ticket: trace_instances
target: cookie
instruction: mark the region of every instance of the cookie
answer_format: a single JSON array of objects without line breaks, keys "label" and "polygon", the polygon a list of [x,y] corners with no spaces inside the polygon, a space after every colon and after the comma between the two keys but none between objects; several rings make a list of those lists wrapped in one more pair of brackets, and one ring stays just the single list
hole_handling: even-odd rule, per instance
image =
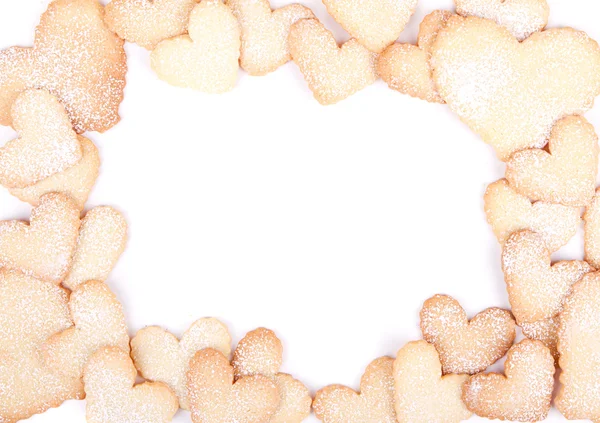
[{"label": "cookie", "polygon": [[393,367],[394,359],[387,357],[382,357],[373,361],[367,368],[361,380],[360,393],[341,385],[331,385],[320,390],[316,393],[313,406],[316,417],[324,423],[397,423],[394,407],[394,389]]},{"label": "cookie", "polygon": [[431,50],[432,56],[433,78],[441,96],[461,119],[487,143],[494,147],[500,159],[507,161],[514,152],[528,148],[540,148],[545,145],[554,123],[565,116],[583,113],[591,107],[594,99],[600,92],[600,46],[584,33],[568,28],[553,29],[535,33],[521,43],[504,28],[489,20],[473,17],[452,16],[436,38]]},{"label": "cookie", "polygon": [[79,210],[66,195],[52,192],[41,197],[39,206],[33,209],[29,224],[19,221],[8,221],[0,222],[0,267],[17,270],[45,281],[59,284],[70,268],[77,241],[77,235],[80,225]]},{"label": "cookie", "polygon": [[182,35],[165,40],[159,43],[151,54],[151,66],[159,78],[174,86],[191,88],[209,93],[223,93],[234,88],[238,76],[241,41],[241,28],[231,9],[219,0],[203,0],[191,11],[189,23],[189,35]]},{"label": "cookie", "polygon": [[340,25],[362,44],[372,51],[378,53],[382,51],[389,45],[396,41],[416,9],[417,0],[386,0],[365,2],[360,0],[322,0],[329,12]]},{"label": "cookie", "polygon": [[531,323],[521,323],[520,325],[523,334],[526,338],[540,341],[549,349],[555,360],[555,363],[558,363],[559,354],[557,349],[559,322],[559,316],[555,316],[550,318]]},{"label": "cookie", "polygon": [[504,178],[488,186],[484,196],[484,207],[487,219],[499,243],[503,245],[511,234],[518,231],[528,229],[538,233],[543,239],[549,251],[554,252],[566,244],[576,233],[581,221],[579,208],[539,201],[532,203],[529,199],[512,188]]},{"label": "cookie", "polygon": [[524,340],[510,348],[505,365],[505,375],[494,373],[472,375],[464,386],[463,395],[463,400],[468,409],[479,416],[491,419],[531,422],[544,420],[547,416],[551,406],[555,369],[554,360],[548,349],[541,342],[532,340]]},{"label": "cookie", "polygon": [[442,367],[438,353],[434,346],[424,341],[415,341],[409,343],[399,351],[393,366],[393,373],[395,384],[395,411],[399,422],[409,421],[413,422],[444,423],[458,423],[469,418],[472,413],[463,405],[461,397],[463,384],[468,380],[468,375],[462,374],[454,374],[442,376]]},{"label": "cookie", "polygon": [[86,365],[84,373],[84,378],[86,398],[86,422],[91,423],[167,423],[171,421],[178,409],[177,398],[170,388],[161,383],[146,382],[134,386],[136,380],[137,372],[128,354],[122,349],[111,347],[101,349],[94,353]]},{"label": "cookie", "polygon": [[269,423],[301,423],[310,413],[312,400],[308,390],[302,383],[287,374],[279,372],[283,359],[283,346],[273,331],[264,328],[260,328],[248,333],[238,344],[234,352],[232,364],[236,380],[248,376],[260,375],[270,378],[278,388],[280,399],[278,409],[270,419]]},{"label": "cookie", "polygon": [[458,302],[450,296],[442,295],[435,295],[424,303],[420,315],[423,338],[437,348],[442,365],[443,373],[461,373],[474,374],[482,371],[504,356],[513,343],[516,335],[516,324],[510,312],[499,308],[489,308],[481,312],[469,321],[465,312]]},{"label": "cookie", "polygon": [[600,152],[598,145],[598,139],[593,126],[582,117],[576,116],[569,116],[557,122],[552,130],[547,149],[528,149],[514,153],[506,165],[506,178],[517,191],[535,201],[543,201],[557,203],[569,206],[580,207],[588,205],[594,196],[598,169],[598,156]]},{"label": "cookie", "polygon": [[190,360],[197,351],[207,348],[212,348],[229,357],[231,350],[231,337],[226,326],[215,318],[204,318],[193,323],[180,340],[164,329],[154,326],[141,329],[131,341],[132,356],[135,366],[143,377],[149,380],[162,382],[168,385],[178,396],[180,408],[189,409],[186,391],[186,374]]},{"label": "cookie", "polygon": [[227,0],[226,4],[230,7],[240,23],[242,32],[241,37],[240,67],[251,75],[259,76],[268,74],[289,61],[291,57],[288,46],[288,36],[291,25],[301,19],[313,18],[314,14],[306,7],[299,4],[292,4],[272,11],[268,0]]},{"label": "cookie", "polygon": [[280,398],[277,387],[273,381],[267,377],[260,375],[249,376],[243,377],[234,382],[234,370],[226,357],[219,351],[209,348],[196,352],[189,364],[189,370],[187,374],[187,395],[193,423],[267,423],[275,414],[279,406]]},{"label": "cookie", "polygon": [[584,237],[585,255],[586,261],[596,268],[600,268],[600,190],[598,190],[592,201],[587,207],[583,217],[585,223],[584,230]]},{"label": "cookie", "polygon": [[293,59],[299,68],[315,98],[323,105],[327,105],[336,103],[372,84],[378,78],[376,70],[376,55],[363,46],[356,39],[351,39],[339,47],[332,33],[325,28],[317,19],[302,19],[291,26],[289,37],[289,48]]},{"label": "cookie", "polygon": [[563,261],[552,264],[550,251],[548,250],[542,237],[538,234],[528,230],[513,233],[506,242],[502,256],[502,265],[510,303],[517,322],[522,323],[530,323],[556,316],[561,310],[564,300],[571,290],[573,284],[580,280],[587,273],[593,271],[592,267],[584,261]]},{"label": "cookie", "polygon": [[[41,18],[35,34],[34,48],[10,47],[0,53],[0,125],[12,125],[10,112],[12,104],[22,91],[29,88],[44,88],[57,97],[64,106],[77,132],[94,131],[103,132],[119,122],[118,107],[122,100],[127,67],[123,41],[107,28],[104,22],[104,7],[96,0],[55,0],[49,4],[48,8]],[[75,38],[65,34],[78,34]]]}]

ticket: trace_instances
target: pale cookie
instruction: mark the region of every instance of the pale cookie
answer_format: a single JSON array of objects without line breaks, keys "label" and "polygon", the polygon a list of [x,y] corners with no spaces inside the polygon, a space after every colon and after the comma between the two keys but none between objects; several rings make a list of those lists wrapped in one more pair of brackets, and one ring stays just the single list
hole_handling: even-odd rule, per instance
[{"label": "pale cookie", "polygon": [[420,314],[422,331],[424,339],[435,346],[439,354],[442,365],[443,373],[463,373],[474,374],[484,370],[489,366],[504,356],[513,343],[516,335],[516,324],[510,312],[499,308],[489,308],[481,312],[469,321],[465,312],[458,302],[450,296],[442,295],[435,295],[424,303]]},{"label": "pale cookie", "polygon": [[151,66],[159,78],[174,86],[191,88],[209,93],[222,93],[233,89],[238,78],[241,30],[238,22],[230,8],[218,0],[202,0],[191,12],[189,24],[189,35],[183,35],[165,40],[158,44],[151,54]]},{"label": "pale cookie", "polygon": [[27,419],[35,414],[41,413],[70,399],[79,399],[83,397],[83,387],[80,381],[65,377],[55,373],[45,365],[39,347],[50,336],[69,327],[71,323],[67,305],[68,298],[65,290],[57,286],[26,276],[19,272],[0,269],[0,422],[11,423]]},{"label": "pale cookie", "polygon": [[316,393],[313,406],[316,417],[324,423],[397,423],[394,407],[394,389],[393,367],[394,359],[387,357],[382,357],[373,361],[367,368],[361,380],[359,393],[345,386],[339,385],[331,385],[320,390]]},{"label": "pale cookie", "polygon": [[444,103],[443,99],[439,95],[432,79],[430,63],[430,49],[438,33],[445,25],[447,21],[453,14],[447,11],[436,10],[425,17],[420,26],[417,45],[395,43],[391,45],[381,53],[378,59],[377,70],[381,78],[393,89],[402,93],[431,102]]},{"label": "pale cookie", "polygon": [[35,34],[34,48],[12,47],[0,52],[0,124],[8,125],[12,123],[10,111],[12,105],[19,93],[28,88],[43,88],[56,95],[67,111],[78,134],[87,131],[105,131],[119,122],[118,107],[122,100],[127,67],[123,41],[107,28],[104,22],[104,7],[96,0],[55,0],[49,4],[48,8],[41,18]]},{"label": "pale cookie", "polygon": [[454,0],[456,5],[456,12],[463,16],[476,16],[492,20],[498,24],[507,28],[511,34],[519,40],[523,40],[535,32],[543,30],[547,24],[550,10],[546,0]]},{"label": "pale cookie", "polygon": [[21,221],[8,221],[0,222],[0,267],[19,270],[24,273],[55,284],[60,283],[70,268],[77,241],[77,235],[80,225],[79,210],[67,196],[57,193],[51,193],[43,196],[40,200],[40,204],[32,211],[29,224]]},{"label": "pale cookie", "polygon": [[538,234],[528,230],[513,233],[505,244],[502,256],[502,266],[512,311],[518,323],[530,323],[556,316],[561,310],[564,300],[571,290],[573,284],[580,280],[585,274],[593,271],[592,267],[584,261],[563,261],[552,264],[550,251],[548,250],[542,237]]},{"label": "pale cookie", "polygon": [[149,50],[155,48],[158,43],[166,39],[186,33],[190,14],[198,0],[112,0],[105,8],[105,21],[109,28],[125,40],[139,45]]},{"label": "pale cookie", "polygon": [[232,362],[235,378],[238,379],[246,376],[261,375],[272,379],[279,391],[280,401],[277,411],[270,419],[269,423],[301,423],[310,413],[312,399],[307,388],[299,381],[287,374],[279,372],[282,362],[283,346],[273,331],[264,328],[260,328],[248,333],[238,344],[234,352]]},{"label": "pale cookie", "polygon": [[81,223],[77,245],[70,271],[61,284],[72,291],[85,282],[92,280],[105,281],[125,248],[127,239],[127,223],[121,214],[111,207],[103,206],[88,211]]},{"label": "pale cookie", "polygon": [[596,179],[598,171],[598,158],[600,151],[598,144],[598,139],[593,126],[582,117],[576,116],[569,116],[557,122],[552,130],[547,149],[529,149],[517,152],[512,155],[506,166],[506,178],[517,191],[534,201],[543,201],[578,207],[585,206],[590,203],[595,193]]},{"label": "pale cookie", "polygon": [[600,92],[600,46],[584,33],[568,28],[552,29],[534,34],[521,43],[504,28],[489,20],[473,17],[452,16],[437,37],[432,49],[433,78],[441,96],[462,120],[487,143],[493,146],[501,160],[507,160],[512,153],[527,148],[539,148],[545,145],[554,123],[565,116],[583,113],[591,107],[594,99]]},{"label": "pale cookie", "polygon": [[543,239],[549,251],[554,252],[566,244],[576,233],[581,221],[581,210],[577,207],[571,207],[540,201],[532,203],[526,196],[520,194],[511,187],[506,180],[502,179],[488,186],[484,196],[484,206],[487,220],[499,242],[502,246],[511,234],[518,231],[528,229],[538,233]]},{"label": "pale cookie", "polygon": [[228,360],[221,352],[209,348],[197,352],[191,360],[187,374],[187,395],[193,423],[267,423],[276,414],[280,401],[280,397],[277,387],[272,380],[262,375],[246,376],[234,382],[234,371]]},{"label": "pale cookie", "polygon": [[58,372],[74,378],[82,377],[84,368],[89,358],[94,352],[103,347],[118,347],[129,354],[129,338],[122,308],[116,297],[103,282],[95,281],[90,281],[78,287],[71,295],[69,305],[71,315],[74,325],[48,339],[44,346],[44,355],[48,365]]},{"label": "pale cookie", "polygon": [[137,372],[128,354],[119,348],[110,347],[100,349],[92,355],[85,368],[84,377],[86,400],[86,423],[170,423],[178,409],[177,398],[170,388],[161,383],[146,382],[135,386]]},{"label": "pale cookie", "polygon": [[351,0],[322,0],[328,11],[340,25],[369,50],[378,53],[397,40],[412,15],[416,11],[417,0],[387,0],[373,1]]},{"label": "pale cookie", "polygon": [[13,125],[18,134],[18,138],[10,141],[0,148],[0,183],[8,188],[23,188],[36,183],[54,174],[61,172],[77,163],[82,157],[81,145],[64,108],[54,96],[44,90],[26,90],[18,96],[12,107],[12,118]]},{"label": "pale cookie", "polygon": [[600,189],[598,189],[591,203],[588,206],[583,217],[585,222],[584,231],[584,237],[585,255],[586,261],[596,268],[600,268]]},{"label": "pale cookie", "polygon": [[217,319],[211,318],[203,318],[193,323],[180,340],[164,329],[154,326],[141,329],[131,341],[132,357],[135,365],[143,377],[149,380],[163,382],[173,389],[179,400],[180,408],[189,409],[186,391],[186,373],[191,359],[196,352],[207,348],[211,348],[220,352],[229,358],[231,352],[231,337],[227,327]]},{"label": "pale cookie", "polygon": [[558,363],[559,354],[557,349],[559,322],[559,316],[555,316],[550,318],[531,323],[521,323],[520,326],[525,337],[529,339],[540,341],[549,349],[555,360],[555,363]]},{"label": "pale cookie", "polygon": [[464,386],[463,400],[467,408],[479,416],[491,419],[531,422],[544,420],[547,416],[551,406],[555,369],[553,357],[547,347],[541,342],[532,340],[524,340],[511,348],[508,353],[505,365],[505,375],[494,373],[473,375]]},{"label": "pale cookie", "polygon": [[339,47],[332,33],[325,28],[317,19],[303,19],[292,25],[289,36],[289,46],[292,57],[306,80],[307,84],[317,100],[324,105],[334,104],[365,88],[375,82],[378,77],[376,70],[376,55],[364,47],[356,39],[351,39]]},{"label": "pale cookie", "polygon": [[227,0],[226,4],[230,7],[240,23],[242,32],[241,44],[240,67],[251,75],[259,76],[268,74],[289,61],[291,57],[288,46],[288,36],[291,25],[301,19],[313,18],[314,14],[307,7],[297,4],[291,4],[272,11],[269,0]]}]

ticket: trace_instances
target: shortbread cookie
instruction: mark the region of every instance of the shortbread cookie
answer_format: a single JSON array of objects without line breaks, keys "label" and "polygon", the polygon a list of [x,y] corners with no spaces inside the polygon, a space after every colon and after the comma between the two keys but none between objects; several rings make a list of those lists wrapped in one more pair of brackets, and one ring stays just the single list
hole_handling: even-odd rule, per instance
[{"label": "shortbread cookie", "polygon": [[316,393],[313,406],[316,417],[324,423],[397,423],[394,405],[394,389],[393,367],[394,359],[387,357],[382,357],[373,361],[367,368],[361,380],[360,393],[341,385],[331,385],[320,390]]},{"label": "shortbread cookie", "polygon": [[479,416],[491,419],[531,422],[544,420],[547,416],[551,406],[555,369],[554,360],[547,347],[538,341],[530,340],[524,340],[510,348],[505,365],[505,375],[494,373],[473,375],[464,386],[463,400],[467,408]]},{"label": "shortbread cookie", "polygon": [[287,374],[279,372],[282,362],[283,346],[273,331],[264,328],[260,328],[248,333],[239,343],[234,352],[232,363],[236,380],[247,376],[260,375],[270,378],[275,384],[279,390],[280,402],[277,411],[270,419],[269,423],[301,423],[310,413],[312,399],[307,388],[299,381]]},{"label": "shortbread cookie", "polygon": [[328,11],[340,25],[362,44],[372,51],[378,53],[397,40],[416,8],[418,0],[385,0],[364,2],[360,0],[322,0]]},{"label": "shortbread cookie", "polygon": [[517,191],[535,201],[545,201],[578,207],[585,206],[590,203],[594,195],[598,170],[598,158],[600,151],[598,144],[598,139],[593,126],[582,117],[576,116],[569,116],[557,122],[552,131],[547,149],[529,149],[517,152],[511,156],[506,168],[506,178]]},{"label": "shortbread cookie", "polygon": [[568,28],[552,29],[534,34],[521,43],[504,28],[489,20],[473,17],[452,16],[439,34],[432,48],[433,77],[440,95],[470,128],[482,137],[485,142],[493,146],[501,160],[507,160],[512,153],[527,148],[539,148],[544,146],[555,122],[565,116],[583,113],[591,107],[594,99],[600,92],[600,46],[584,33]]},{"label": "shortbread cookie", "polygon": [[560,312],[565,298],[571,290],[573,284],[580,280],[585,274],[593,270],[591,266],[583,261],[562,261],[551,265],[551,256],[542,237],[538,234],[528,230],[513,233],[505,244],[502,257],[502,265],[513,314],[519,323],[530,323],[556,316]]},{"label": "shortbread cookie", "polygon": [[351,39],[339,47],[332,33],[325,28],[317,19],[303,19],[292,25],[289,36],[289,48],[293,59],[306,79],[308,85],[317,100],[324,105],[334,104],[357,92],[376,81],[377,77],[376,66],[376,55],[363,46],[356,39]]},{"label": "shortbread cookie", "polygon": [[558,363],[559,354],[557,349],[559,322],[559,316],[555,316],[550,318],[531,323],[521,323],[520,326],[525,337],[529,339],[540,341],[549,349],[555,360],[555,363]]},{"label": "shortbread cookie", "polygon": [[484,204],[487,220],[501,245],[503,245],[511,234],[518,231],[528,229],[538,233],[543,239],[549,251],[554,252],[566,244],[576,233],[581,222],[580,211],[579,207],[570,207],[541,201],[533,203],[525,196],[520,194],[511,187],[506,180],[502,179],[488,186],[484,198]]},{"label": "shortbread cookie", "polygon": [[297,4],[291,4],[272,11],[268,0],[227,0],[226,4],[230,7],[240,23],[242,29],[240,64],[242,68],[251,75],[264,75],[271,72],[291,60],[288,44],[288,37],[291,25],[301,19],[313,18],[314,14],[307,7]]},{"label": "shortbread cookie", "polygon": [[197,3],[197,0],[112,0],[106,7],[105,21],[110,29],[127,41],[137,44],[147,49],[152,50],[160,42],[166,39],[186,33],[191,11]]},{"label": "shortbread cookie", "polygon": [[86,400],[86,419],[88,423],[170,423],[178,409],[177,398],[170,388],[161,383],[146,382],[134,386],[136,380],[137,372],[128,354],[121,349],[112,347],[100,349],[92,355],[85,368],[84,377]]},{"label": "shortbread cookie", "polygon": [[103,347],[118,347],[129,354],[129,338],[122,308],[116,297],[103,282],[96,281],[90,281],[78,287],[71,295],[69,305],[71,315],[74,325],[48,339],[44,346],[44,356],[49,366],[61,373],[74,378],[82,377],[85,364],[93,353]]},{"label": "shortbread cookie", "polygon": [[584,240],[586,261],[596,268],[600,268],[600,189],[598,189],[591,203],[588,206],[583,217],[585,224]]},{"label": "shortbread cookie", "polygon": [[55,284],[60,283],[70,268],[77,241],[77,235],[80,225],[79,210],[67,196],[57,193],[45,194],[40,200],[40,204],[32,212],[29,224],[19,221],[8,221],[0,222],[0,267],[18,270],[24,273]]},{"label": "shortbread cookie", "polygon": [[439,354],[443,369],[443,373],[463,373],[474,374],[482,371],[504,356],[513,343],[516,335],[516,324],[510,312],[499,308],[489,308],[481,312],[469,321],[465,312],[458,302],[450,296],[442,295],[435,295],[424,303],[420,314],[421,320],[421,329],[425,340],[435,346]]},{"label": "shortbread cookie", "polygon": [[463,385],[468,379],[468,375],[462,374],[454,374],[442,376],[442,368],[438,353],[435,347],[425,341],[415,341],[409,343],[399,351],[393,366],[393,372],[395,383],[395,409],[398,422],[458,423],[469,418],[472,414],[464,405],[461,398]]},{"label": "shortbread cookie", "polygon": [[207,348],[211,348],[220,352],[228,358],[231,353],[231,337],[227,327],[217,319],[211,318],[204,318],[193,323],[180,340],[164,329],[154,326],[141,329],[131,341],[132,356],[135,365],[143,377],[149,380],[163,382],[173,389],[179,400],[180,408],[189,409],[186,391],[186,374],[190,360],[196,352]]},{"label": "shortbread cookie", "polygon": [[28,88],[45,88],[58,98],[66,109],[77,132],[94,131],[105,131],[119,121],[118,108],[123,96],[127,66],[123,43],[104,23],[104,7],[96,0],[55,0],[49,4],[47,11],[42,15],[35,34],[34,48],[12,47],[0,52],[0,124],[7,125],[12,123],[10,112],[11,106],[20,92]]},{"label": "shortbread cookie", "polygon": [[70,120],[64,108],[55,97],[45,90],[26,90],[18,96],[12,108],[12,119],[13,125],[19,137],[6,143],[0,150],[0,183],[8,188],[23,188],[36,183],[56,173],[61,172],[77,163],[82,158],[82,150],[76,134],[72,127]]},{"label": "shortbread cookie", "polygon": [[492,20],[498,24],[507,28],[511,34],[519,40],[523,40],[528,37],[533,33],[544,29],[548,22],[550,10],[546,0],[454,0],[456,5],[456,12],[463,16],[476,16]]},{"label": "shortbread cookie", "polygon": [[238,76],[241,41],[241,31],[240,26],[231,9],[218,0],[202,0],[191,12],[189,24],[189,35],[182,35],[160,42],[153,51],[151,55],[151,66],[159,78],[172,85],[191,88],[209,93],[223,93],[234,88]]},{"label": "shortbread cookie", "polygon": [[187,394],[193,423],[267,423],[276,414],[280,401],[280,397],[277,387],[272,380],[262,375],[246,376],[234,382],[234,371],[228,360],[221,352],[209,348],[197,352],[191,360],[187,374]]}]

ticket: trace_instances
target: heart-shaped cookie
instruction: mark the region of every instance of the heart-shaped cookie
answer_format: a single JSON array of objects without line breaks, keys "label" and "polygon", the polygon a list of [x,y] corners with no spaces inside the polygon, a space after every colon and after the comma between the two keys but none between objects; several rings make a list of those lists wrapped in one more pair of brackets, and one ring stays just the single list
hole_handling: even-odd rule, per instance
[{"label": "heart-shaped cookie", "polygon": [[484,206],[487,220],[501,245],[505,243],[506,239],[513,233],[522,230],[529,229],[539,234],[543,239],[549,251],[554,252],[566,244],[576,233],[581,221],[579,208],[560,205],[547,202],[537,202],[533,203],[525,196],[520,194],[511,187],[506,180],[503,179],[489,185],[484,196]]},{"label": "heart-shaped cookie", "polygon": [[258,375],[243,377],[234,382],[234,371],[228,360],[221,352],[209,348],[197,352],[189,363],[189,370],[187,374],[187,395],[193,423],[268,423],[277,410],[280,402],[278,389],[272,380],[262,375]]},{"label": "heart-shaped cookie", "polygon": [[70,268],[77,241],[77,236],[80,224],[79,210],[65,194],[51,193],[41,197],[39,206],[33,209],[29,224],[19,221],[8,221],[0,222],[0,267],[19,270],[24,273],[55,284],[60,283]]},{"label": "heart-shaped cookie", "polygon": [[559,356],[557,348],[559,323],[559,316],[555,316],[550,318],[531,323],[521,323],[520,326],[525,337],[529,339],[540,341],[549,349],[555,360],[556,365],[558,362]]},{"label": "heart-shaped cookie", "polygon": [[159,78],[172,85],[191,88],[210,93],[222,93],[233,89],[238,77],[241,29],[239,24],[231,9],[219,0],[203,0],[191,11],[188,30],[190,35],[183,35],[168,39],[159,43],[151,54],[151,66]]},{"label": "heart-shaped cookie", "polygon": [[584,240],[586,261],[596,268],[600,268],[600,190],[598,190],[592,201],[587,207],[583,217],[585,224]]},{"label": "heart-shaped cookie", "polygon": [[341,385],[331,385],[320,390],[316,393],[313,406],[316,417],[324,423],[397,423],[394,407],[394,389],[393,367],[394,359],[387,357],[382,357],[369,364],[361,380],[360,393]]},{"label": "heart-shaped cookie", "polygon": [[502,257],[502,265],[513,314],[519,323],[530,323],[556,316],[561,310],[564,300],[571,290],[573,284],[580,280],[585,274],[593,271],[592,267],[584,261],[562,261],[551,265],[551,256],[542,237],[538,234],[528,230],[515,233],[509,237],[504,246]]},{"label": "heart-shaped cookie", "polygon": [[369,50],[378,53],[397,40],[416,8],[418,0],[385,0],[365,2],[361,0],[322,0],[328,11],[340,25]]},{"label": "heart-shaped cookie", "polygon": [[465,312],[458,302],[451,297],[444,295],[435,295],[424,303],[420,314],[422,331],[424,339],[435,346],[439,354],[444,373],[463,373],[474,374],[484,370],[489,366],[504,356],[513,343],[516,335],[516,324],[509,311],[498,308],[489,308],[481,312],[469,321]]},{"label": "heart-shaped cookie", "polygon": [[505,375],[494,373],[473,375],[464,386],[463,399],[467,408],[479,416],[491,419],[507,420],[525,422],[532,422],[544,420],[547,416],[551,406],[551,401],[554,384],[554,375],[555,371],[554,360],[548,348],[538,341],[532,340],[524,340],[510,348],[505,365]]},{"label": "heart-shaped cookie", "polygon": [[350,40],[339,47],[332,33],[325,28],[317,19],[302,19],[291,26],[289,37],[289,48],[293,59],[306,79],[308,85],[317,100],[324,105],[334,104],[357,92],[376,81],[377,77],[376,66],[376,55],[363,46],[355,39]]},{"label": "heart-shaped cookie", "polygon": [[135,365],[145,379],[163,382],[173,389],[179,400],[180,408],[189,409],[186,391],[186,374],[190,360],[197,351],[208,348],[214,349],[229,357],[231,350],[231,337],[226,326],[215,318],[204,318],[193,323],[180,340],[164,329],[154,326],[141,329],[131,341],[132,357]]},{"label": "heart-shaped cookie", "polygon": [[84,379],[86,398],[86,422],[91,423],[170,423],[178,409],[177,398],[170,388],[161,383],[146,382],[134,386],[137,372],[128,354],[120,348],[102,348],[93,354],[86,365],[84,373]]},{"label": "heart-shaped cookie", "polygon": [[568,28],[552,29],[534,34],[521,43],[504,28],[489,20],[476,17],[453,16],[448,21],[444,29],[440,31],[432,48],[433,77],[440,95],[470,128],[495,148],[500,159],[507,160],[513,152],[528,148],[539,148],[545,145],[554,123],[565,116],[583,113],[591,107],[594,99],[600,92],[600,46],[584,33]]}]

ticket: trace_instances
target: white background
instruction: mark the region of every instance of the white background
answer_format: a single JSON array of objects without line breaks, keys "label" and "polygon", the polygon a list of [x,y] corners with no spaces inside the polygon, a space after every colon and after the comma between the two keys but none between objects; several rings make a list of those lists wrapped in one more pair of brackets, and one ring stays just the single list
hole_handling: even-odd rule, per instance
[{"label": "white background", "polygon": [[[250,77],[242,72],[235,91],[218,97],[172,87],[157,79],[149,67],[148,52],[128,43],[128,82],[121,110],[122,122],[105,134],[86,134],[100,147],[103,169],[87,206],[113,205],[124,213],[131,227],[128,248],[108,282],[124,305],[131,334],[147,325],[159,324],[179,335],[197,318],[214,315],[229,325],[235,341],[257,326],[273,328],[285,343],[284,369],[304,381],[313,391],[333,382],[356,387],[367,363],[381,355],[392,355],[408,341],[419,338],[418,315],[422,302],[436,292],[455,295],[471,316],[486,307],[508,305],[500,264],[500,249],[485,220],[481,199],[487,184],[501,178],[504,170],[490,148],[469,131],[445,106],[431,104],[392,92],[381,81],[335,106],[321,107],[313,98],[295,64],[289,64],[266,77]],[[32,44],[33,30],[49,0],[0,0],[0,47]],[[551,26],[574,26],[600,41],[600,3],[593,0],[551,0]],[[84,421],[85,402],[70,402],[30,421],[39,423]],[[421,17],[435,8],[453,9],[452,0],[423,0],[401,40],[414,41]],[[28,218],[31,208],[0,190],[0,219]],[[348,37],[328,16],[320,0],[305,1],[342,42]],[[556,258],[582,258],[581,233]],[[600,106],[586,116],[600,128]],[[0,128],[1,143],[15,135],[9,128]],[[189,422],[187,413],[179,412],[176,422]],[[563,421],[556,411],[548,421]],[[274,7],[289,3],[285,0],[276,0]]]}]

